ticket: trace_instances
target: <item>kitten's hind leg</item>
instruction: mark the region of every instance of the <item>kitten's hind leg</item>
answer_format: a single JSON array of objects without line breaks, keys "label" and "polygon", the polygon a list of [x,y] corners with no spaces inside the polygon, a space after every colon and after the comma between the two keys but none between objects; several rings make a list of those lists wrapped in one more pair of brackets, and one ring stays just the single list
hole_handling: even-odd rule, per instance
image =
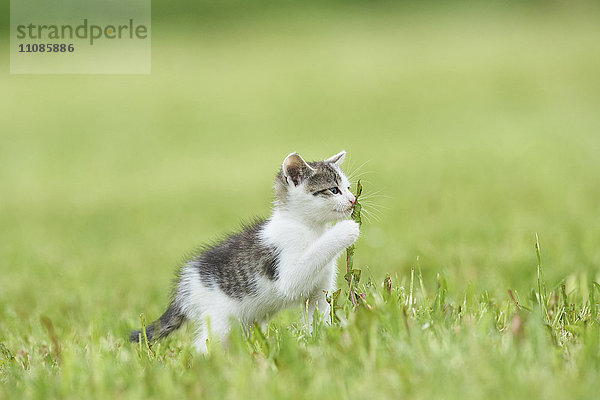
[{"label": "kitten's hind leg", "polygon": [[202,325],[198,329],[196,333],[196,337],[194,343],[194,345],[197,351],[202,354],[207,354],[208,350],[208,347],[207,342],[209,338],[208,339],[207,331],[206,327]]},{"label": "kitten's hind leg", "polygon": [[327,325],[331,325],[330,305],[327,301],[327,296],[332,296],[332,294],[336,289],[336,271],[335,264],[333,263],[328,266],[328,271],[322,278],[320,282],[312,292],[309,297],[308,309],[306,310],[308,313],[307,318],[309,331],[312,335],[313,327],[314,310],[318,309],[322,322]]},{"label": "kitten's hind leg", "polygon": [[[318,289],[313,292],[309,298],[308,309],[307,308],[308,316],[307,314],[308,326],[309,331],[312,335],[313,329],[313,322],[315,310],[318,310],[322,320],[322,322],[328,325],[330,324],[330,306],[326,299],[325,289]],[[331,291],[327,291],[327,295],[331,295]]]},{"label": "kitten's hind leg", "polygon": [[196,349],[201,353],[206,354],[208,351],[208,341],[218,341],[223,345],[227,345],[228,337],[230,329],[230,317],[227,315],[221,315],[214,313],[204,318],[206,319],[199,324],[199,328],[196,335],[195,344]]}]

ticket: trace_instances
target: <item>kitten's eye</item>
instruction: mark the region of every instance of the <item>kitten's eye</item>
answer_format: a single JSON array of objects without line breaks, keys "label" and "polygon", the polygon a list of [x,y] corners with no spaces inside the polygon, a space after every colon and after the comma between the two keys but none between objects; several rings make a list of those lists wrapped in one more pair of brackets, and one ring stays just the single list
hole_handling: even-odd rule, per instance
[{"label": "kitten's eye", "polygon": [[314,196],[321,195],[337,194],[341,194],[341,191],[336,187],[332,187],[332,188],[320,190],[320,191],[313,193]]}]

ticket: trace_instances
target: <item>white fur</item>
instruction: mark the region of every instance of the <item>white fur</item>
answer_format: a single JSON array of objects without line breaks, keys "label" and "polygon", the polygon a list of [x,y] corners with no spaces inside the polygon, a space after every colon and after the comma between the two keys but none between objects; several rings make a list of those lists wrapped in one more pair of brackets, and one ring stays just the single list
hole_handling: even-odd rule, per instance
[{"label": "white fur", "polygon": [[273,246],[280,252],[277,280],[270,280],[265,277],[259,279],[257,295],[246,296],[239,300],[229,297],[215,286],[209,287],[203,285],[196,268],[184,268],[178,295],[183,313],[189,319],[197,322],[198,330],[195,345],[200,352],[207,352],[207,339],[226,340],[232,319],[247,325],[265,322],[268,318],[284,308],[301,305],[308,299],[309,328],[312,328],[312,317],[316,307],[323,316],[325,321],[329,321],[329,305],[325,299],[325,292],[331,293],[335,290],[336,274],[336,261],[340,254],[359,238],[359,225],[353,221],[347,220],[355,197],[349,190],[349,181],[337,166],[344,159],[345,151],[330,158],[342,176],[341,195],[315,196],[306,192],[302,182],[296,184],[288,179],[288,197],[284,203],[276,203],[272,214],[259,235],[266,245]]}]

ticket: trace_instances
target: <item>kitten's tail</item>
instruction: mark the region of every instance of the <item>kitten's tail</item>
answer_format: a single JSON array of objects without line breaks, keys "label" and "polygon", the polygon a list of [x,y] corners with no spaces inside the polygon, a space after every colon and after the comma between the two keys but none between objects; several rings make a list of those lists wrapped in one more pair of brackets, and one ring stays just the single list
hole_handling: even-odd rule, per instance
[{"label": "kitten's tail", "polygon": [[[186,318],[181,312],[178,306],[173,303],[171,303],[167,309],[159,319],[153,322],[146,327],[146,334],[149,341],[164,338],[180,327],[185,322]],[[130,340],[133,342],[139,342],[141,336],[143,340],[143,332],[140,330],[135,330],[130,332]]]}]

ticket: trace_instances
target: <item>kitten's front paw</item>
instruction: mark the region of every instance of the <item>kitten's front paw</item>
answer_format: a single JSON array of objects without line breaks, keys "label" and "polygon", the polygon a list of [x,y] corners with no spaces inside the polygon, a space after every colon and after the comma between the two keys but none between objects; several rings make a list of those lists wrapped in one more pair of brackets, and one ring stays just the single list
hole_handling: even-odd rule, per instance
[{"label": "kitten's front paw", "polygon": [[359,224],[354,221],[350,220],[345,220],[336,224],[333,228],[335,231],[336,235],[340,240],[345,248],[353,244],[358,238],[360,234],[360,229]]}]

